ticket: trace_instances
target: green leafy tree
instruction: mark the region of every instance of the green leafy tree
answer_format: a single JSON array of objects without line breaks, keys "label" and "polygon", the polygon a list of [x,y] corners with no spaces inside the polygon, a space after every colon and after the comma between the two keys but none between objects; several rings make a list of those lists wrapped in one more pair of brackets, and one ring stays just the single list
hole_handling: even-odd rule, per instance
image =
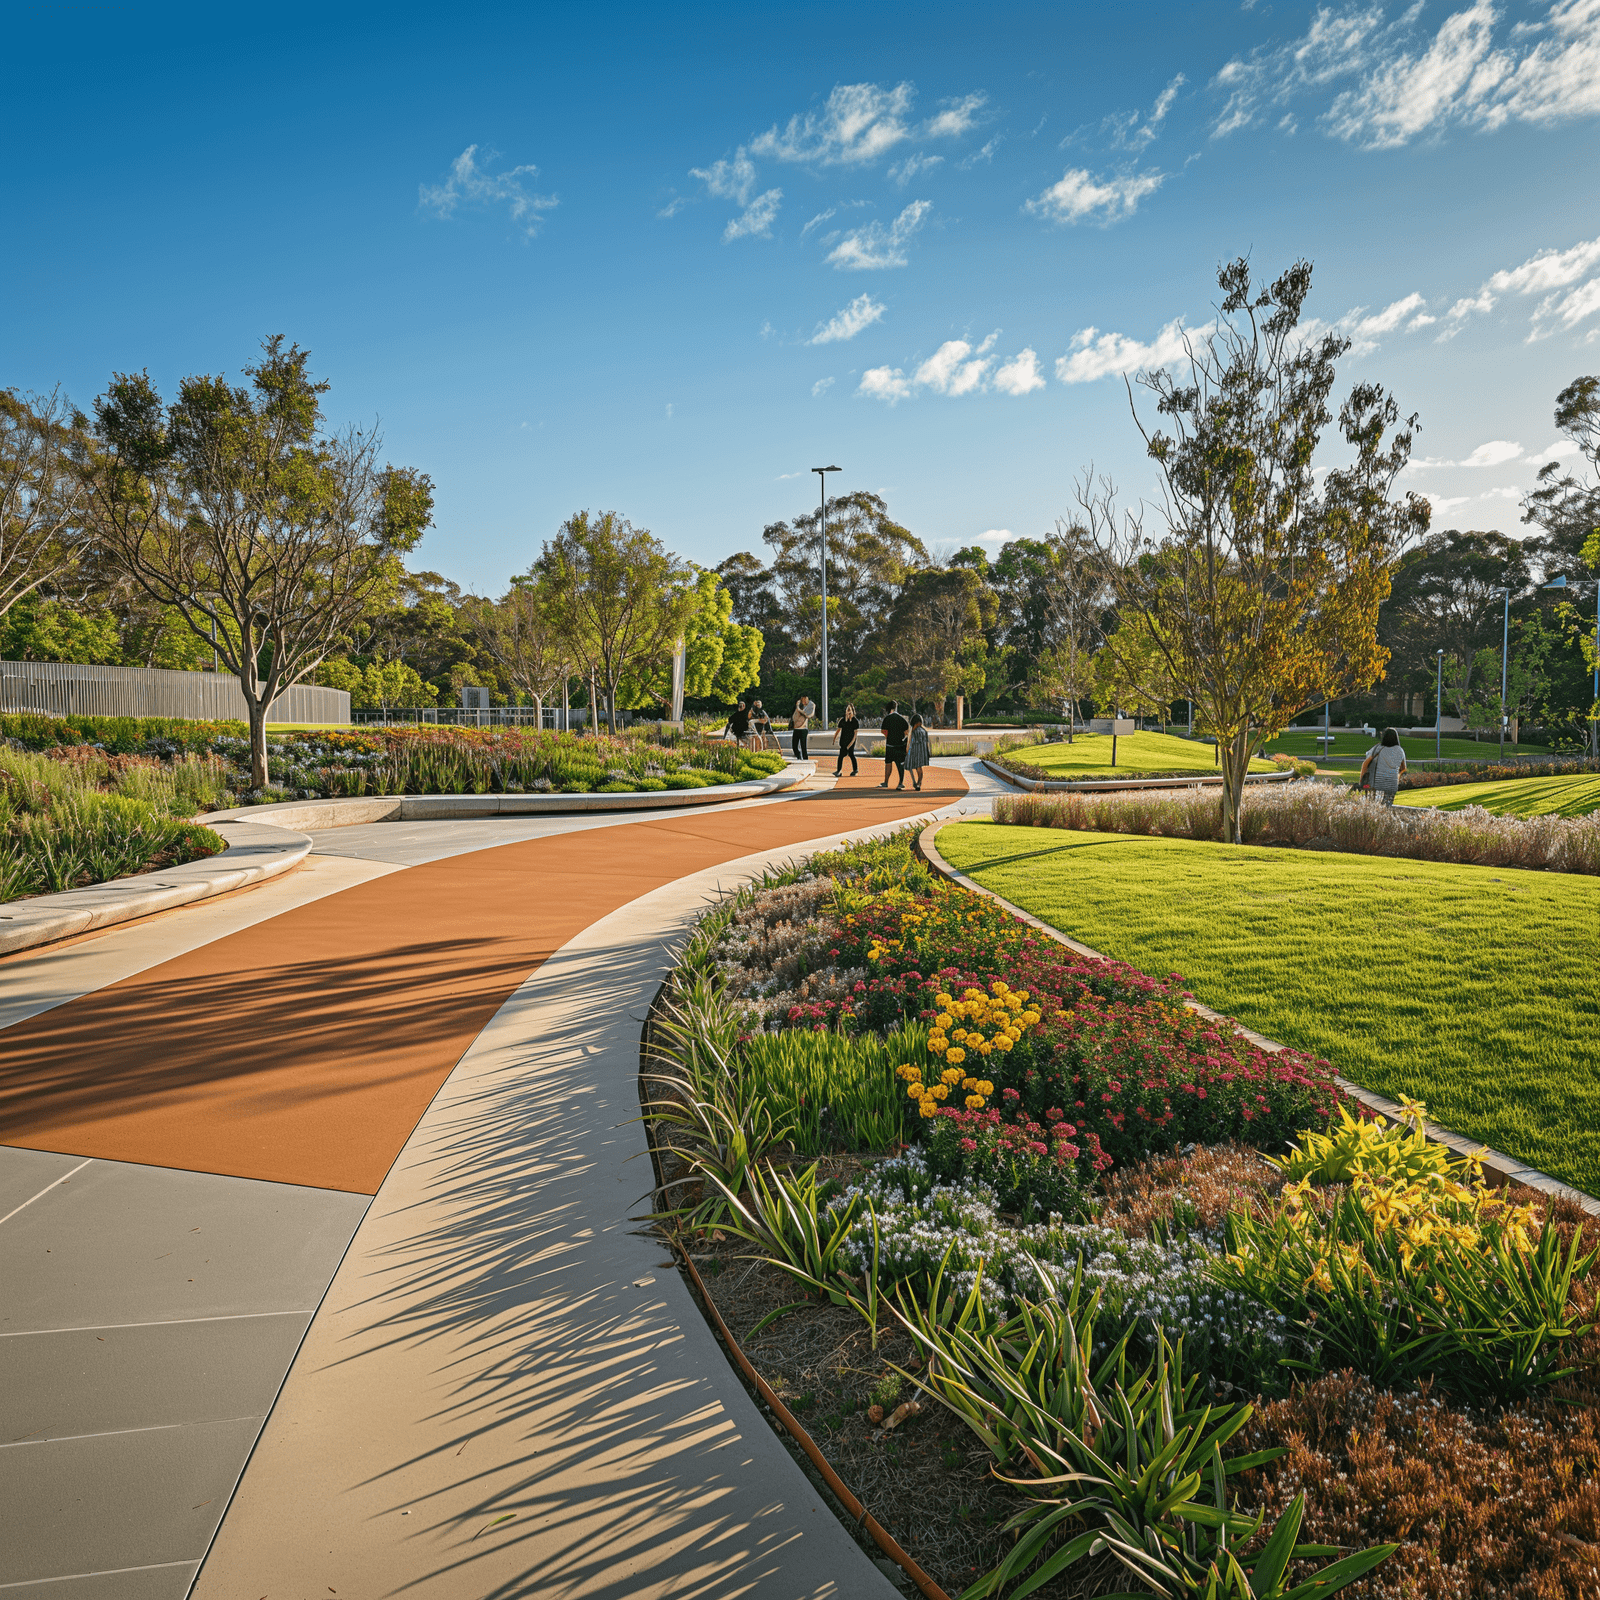
[{"label": "green leafy tree", "polygon": [[1554,416],[1556,429],[1578,449],[1579,471],[1564,471],[1556,459],[1541,467],[1534,488],[1523,500],[1523,520],[1544,529],[1533,548],[1551,571],[1567,570],[1582,560],[1582,550],[1600,521],[1600,376],[1588,375],[1577,378],[1558,393]]},{"label": "green leafy tree", "polygon": [[645,529],[635,529],[628,520],[610,511],[594,516],[583,510],[567,520],[536,563],[540,576],[548,582],[552,614],[569,647],[604,689],[611,732],[615,733],[618,690],[626,677],[658,667],[682,634],[694,607],[693,589],[683,581],[685,566]]},{"label": "green leafy tree", "polygon": [[122,660],[122,640],[116,619],[104,613],[87,613],[60,600],[38,598],[35,592],[0,614],[0,658],[30,661],[119,664]]},{"label": "green leafy tree", "polygon": [[238,680],[248,708],[253,785],[267,784],[265,717],[274,699],[340,649],[362,619],[392,600],[403,570],[401,561],[432,521],[432,483],[419,471],[377,465],[378,437],[373,430],[327,431],[320,402],[329,385],[309,377],[307,353],[277,336],[264,340],[262,360],[246,370],[247,386],[204,374],[183,379],[176,400],[166,406],[146,375],[118,374],[96,405],[97,447],[86,468],[87,520],[97,542],[156,604],[173,609],[207,648],[216,622],[218,654]]},{"label": "green leafy tree", "polygon": [[886,685],[891,695],[910,699],[914,710],[919,701],[930,701],[934,715],[942,717],[945,700],[965,684],[982,685],[987,647],[985,628],[993,624],[999,606],[993,592],[976,571],[968,567],[924,568],[909,575],[879,640],[879,663],[887,670]]},{"label": "green leafy tree", "polygon": [[498,601],[475,599],[470,602],[470,615],[477,638],[506,681],[531,701],[542,726],[544,700],[570,679],[577,656],[564,625],[550,580],[535,568],[513,580],[509,589]]},{"label": "green leafy tree", "polygon": [[1138,381],[1155,399],[1155,422],[1134,415],[1160,479],[1159,532],[1147,536],[1140,516],[1120,513],[1109,485],[1091,478],[1080,484],[1079,498],[1123,617],[1141,615],[1156,640],[1175,694],[1194,702],[1199,719],[1219,740],[1225,836],[1239,843],[1244,780],[1251,757],[1305,707],[1370,686],[1386,662],[1375,627],[1398,554],[1428,527],[1428,503],[1416,495],[1394,496],[1395,483],[1408,461],[1417,418],[1401,423],[1397,405],[1379,385],[1356,384],[1338,413],[1338,427],[1352,456],[1319,479],[1312,462],[1333,419],[1330,398],[1348,340],[1332,332],[1309,338],[1300,320],[1311,283],[1311,265],[1300,261],[1266,287],[1252,282],[1249,263],[1241,258],[1218,271],[1222,299],[1214,329],[1192,341],[1182,371],[1145,371]]},{"label": "green leafy tree", "polygon": [[369,663],[362,671],[359,695],[352,695],[352,704],[363,709],[380,709],[386,712],[393,709],[416,707],[422,703],[426,688],[415,669],[401,661]]}]

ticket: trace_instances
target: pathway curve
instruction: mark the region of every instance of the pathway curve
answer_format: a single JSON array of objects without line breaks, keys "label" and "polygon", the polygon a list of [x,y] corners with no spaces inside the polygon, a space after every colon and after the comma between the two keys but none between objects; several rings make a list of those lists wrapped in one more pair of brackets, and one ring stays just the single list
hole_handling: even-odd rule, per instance
[{"label": "pathway curve", "polygon": [[[337,1593],[830,1593],[834,1562],[862,1559],[751,1408],[654,1245],[625,1221],[650,1183],[634,1125],[638,1016],[665,968],[667,944],[712,887],[810,840],[882,825],[960,799],[964,779],[950,771],[925,796],[885,795],[866,783],[707,813],[571,828],[481,849],[449,824],[413,847],[469,851],[362,880],[27,1018],[0,1032],[4,1133],[0,1177],[54,1184],[0,1228],[0,1272],[37,1275],[41,1253],[61,1249],[86,1277],[83,1203],[72,1222],[68,1201],[98,1169],[119,1181],[212,1182],[313,1206],[323,1283],[351,1243],[196,1591],[202,1595]],[[220,1507],[217,1494],[144,1539],[78,1538],[60,1485],[49,1538],[10,1547],[0,1578],[52,1595],[182,1595]],[[76,1469],[81,1507],[148,1469],[117,1429],[99,1429]],[[7,1438],[60,1439],[68,1373],[34,1355],[39,1404]],[[0,1338],[0,1364],[29,1337],[67,1349],[62,1312],[48,1293]],[[182,1388],[171,1343],[140,1333],[150,1346],[123,1377],[150,1396]],[[406,824],[321,838],[321,849],[406,855]],[[472,1520],[509,1491],[524,1498],[494,1530]],[[189,1396],[169,1434],[217,1422]],[[261,1417],[258,1398],[234,1410],[239,1436],[253,1439]],[[110,1584],[68,1575],[106,1571],[118,1548],[133,1556]],[[182,1314],[156,1321],[193,1330],[181,1285],[165,1286]],[[147,1269],[115,1262],[100,1295]],[[42,1479],[0,1446],[0,1506],[9,1467]],[[147,1229],[131,1252],[170,1261]],[[76,1321],[104,1357],[96,1310]],[[263,1366],[238,1356],[235,1390]],[[232,1484],[221,1448],[209,1486]],[[310,1315],[303,1291],[274,1312]],[[209,1308],[210,1326],[251,1314]],[[630,1520],[621,1507],[649,1503],[659,1512]]]}]

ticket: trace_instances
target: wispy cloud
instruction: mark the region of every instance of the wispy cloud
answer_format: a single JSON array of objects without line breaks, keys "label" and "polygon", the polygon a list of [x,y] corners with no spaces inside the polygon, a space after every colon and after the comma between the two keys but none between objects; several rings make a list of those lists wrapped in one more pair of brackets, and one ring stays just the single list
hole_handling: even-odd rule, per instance
[{"label": "wispy cloud", "polygon": [[969,170],[981,164],[987,164],[991,162],[1004,137],[998,134],[991,138],[979,149],[969,154],[958,164],[961,170]]},{"label": "wispy cloud", "polygon": [[871,270],[902,267],[907,264],[906,245],[920,228],[927,214],[932,209],[930,201],[918,200],[908,205],[888,227],[875,220],[844,235],[829,253],[827,260],[841,270]]},{"label": "wispy cloud", "polygon": [[903,82],[889,89],[868,83],[835,86],[821,111],[793,116],[781,130],[777,124],[750,142],[755,154],[782,161],[813,164],[868,164],[911,137],[908,117],[915,94],[912,84]]},{"label": "wispy cloud", "polygon": [[856,392],[894,405],[920,391],[955,398],[996,390],[1012,396],[1022,396],[1046,385],[1035,351],[1028,347],[1000,365],[994,351],[999,336],[998,329],[975,346],[965,339],[946,340],[908,376],[903,368],[883,366],[865,372]]},{"label": "wispy cloud", "polygon": [[835,381],[834,376],[827,376],[816,381],[812,386],[811,392],[813,397],[819,397],[832,387]]},{"label": "wispy cloud", "polygon": [[1092,326],[1079,331],[1071,341],[1068,354],[1058,358],[1055,367],[1057,379],[1065,384],[1091,382],[1111,375],[1127,375],[1138,371],[1170,366],[1188,358],[1188,341],[1200,342],[1212,331],[1209,324],[1193,330],[1186,329],[1180,317],[1166,324],[1148,344],[1119,333],[1101,333]]},{"label": "wispy cloud", "polygon": [[1141,153],[1159,136],[1161,126],[1176,100],[1180,90],[1187,80],[1184,74],[1178,73],[1168,84],[1156,99],[1149,113],[1142,119],[1136,110],[1107,117],[1102,125],[1104,131],[1108,133],[1114,146],[1130,150],[1136,154]]},{"label": "wispy cloud", "polygon": [[1109,224],[1133,214],[1140,200],[1160,187],[1164,175],[1158,172],[1137,173],[1098,179],[1085,169],[1069,169],[1060,180],[1024,204],[1024,210],[1033,215],[1068,224],[1089,220]]},{"label": "wispy cloud", "polygon": [[870,325],[882,319],[887,307],[872,298],[870,294],[862,294],[850,302],[825,323],[819,324],[808,344],[817,345],[850,340]]},{"label": "wispy cloud", "polygon": [[[546,213],[558,205],[558,197],[529,192],[524,183],[538,176],[537,166],[523,165],[492,174],[477,165],[478,144],[469,145],[451,164],[450,175],[442,185],[419,185],[419,204],[443,217],[451,217],[460,205],[506,206],[512,220],[530,237],[537,233]],[[494,160],[494,153],[485,151],[485,160]]]},{"label": "wispy cloud", "polygon": [[924,125],[923,135],[930,138],[957,137],[966,133],[976,126],[987,101],[986,94],[979,92],[943,102],[940,110]]},{"label": "wispy cloud", "polygon": [[770,237],[772,224],[780,207],[783,191],[779,188],[773,188],[755,197],[737,217],[730,219],[724,230],[724,240],[729,241],[743,237]]},{"label": "wispy cloud", "polygon": [[1333,136],[1374,149],[1401,145],[1430,129],[1453,124],[1493,129],[1513,121],[1544,124],[1600,113],[1600,0],[1555,0],[1539,23],[1519,22],[1498,34],[1503,17],[1489,0],[1475,0],[1430,30],[1422,25],[1422,4],[1411,5],[1390,22],[1379,4],[1319,8],[1302,37],[1228,61],[1212,83],[1228,95],[1213,132],[1220,137],[1257,123],[1294,100],[1354,79],[1339,91],[1319,120]]},{"label": "wispy cloud", "polygon": [[933,170],[943,163],[944,157],[937,155],[915,153],[888,169],[888,176],[902,188],[906,187],[912,180],[921,174]]},{"label": "wispy cloud", "polygon": [[[1455,336],[1471,317],[1492,311],[1502,296],[1542,296],[1530,317],[1529,343],[1556,332],[1571,330],[1600,309],[1600,237],[1563,250],[1551,249],[1541,250],[1517,266],[1493,273],[1475,294],[1457,299],[1446,315],[1441,340]],[[1594,0],[1599,13],[1600,0]]]}]

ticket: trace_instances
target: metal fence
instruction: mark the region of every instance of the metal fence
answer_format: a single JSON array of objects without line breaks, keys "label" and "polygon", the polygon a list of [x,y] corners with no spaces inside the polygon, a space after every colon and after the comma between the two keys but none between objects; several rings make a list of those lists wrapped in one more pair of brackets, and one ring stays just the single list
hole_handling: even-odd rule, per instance
[{"label": "metal fence", "polygon": [[[351,712],[352,721],[361,725],[437,725],[442,726],[542,728],[547,731],[561,729],[563,713],[559,707],[543,707],[542,724],[534,707],[446,707],[368,709]],[[572,708],[566,715],[568,729],[577,730],[587,726],[589,712],[584,708]],[[641,720],[631,712],[618,712],[618,727],[631,727]],[[602,714],[602,726],[607,721]]]},{"label": "metal fence", "polygon": [[[236,677],[222,673],[0,660],[0,713],[39,713],[50,716],[161,717],[209,720],[245,720],[247,706]],[[268,710],[268,721],[317,724],[349,724],[351,699],[346,691],[297,684],[278,696]]]}]

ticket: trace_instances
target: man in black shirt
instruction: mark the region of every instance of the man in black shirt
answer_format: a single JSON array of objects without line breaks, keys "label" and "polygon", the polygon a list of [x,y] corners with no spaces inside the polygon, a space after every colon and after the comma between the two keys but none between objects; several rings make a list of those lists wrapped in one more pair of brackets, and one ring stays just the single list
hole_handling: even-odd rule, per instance
[{"label": "man in black shirt", "polygon": [[897,788],[903,789],[905,785],[905,762],[910,724],[907,719],[898,713],[896,703],[890,701],[881,728],[884,738],[885,777],[879,787],[888,788],[891,771],[898,769],[899,781]]},{"label": "man in black shirt", "polygon": [[749,732],[751,718],[745,702],[740,699],[729,719],[728,729],[739,744],[743,744]]}]

